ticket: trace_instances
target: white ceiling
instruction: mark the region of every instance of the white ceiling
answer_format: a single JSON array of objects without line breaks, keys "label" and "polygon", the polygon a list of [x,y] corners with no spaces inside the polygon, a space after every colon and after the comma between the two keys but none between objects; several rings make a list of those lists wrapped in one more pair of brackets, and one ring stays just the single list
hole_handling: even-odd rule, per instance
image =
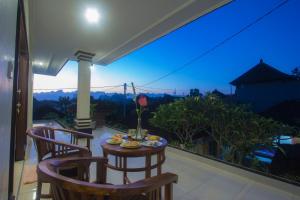
[{"label": "white ceiling", "polygon": [[[142,46],[197,18],[231,1],[232,0],[29,0],[28,9],[29,7],[29,43],[31,56],[33,63],[33,72],[43,74],[52,75],[56,75],[63,66],[69,60],[76,60],[74,53],[78,50],[94,53],[93,63],[102,65],[106,65]],[[90,24],[86,22],[84,15],[85,8],[94,7],[100,11],[101,18],[98,24]]]}]

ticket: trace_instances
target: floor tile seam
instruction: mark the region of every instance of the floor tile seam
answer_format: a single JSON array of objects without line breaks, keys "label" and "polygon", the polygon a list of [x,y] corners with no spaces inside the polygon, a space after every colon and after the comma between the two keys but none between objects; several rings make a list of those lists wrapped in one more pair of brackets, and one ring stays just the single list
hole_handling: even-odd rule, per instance
[{"label": "floor tile seam", "polygon": [[251,182],[247,183],[238,194],[234,200],[243,200],[243,196],[247,193],[245,192],[248,192],[250,188],[254,185],[254,183],[252,180]]},{"label": "floor tile seam", "polygon": [[189,194],[192,194],[190,193],[196,189],[198,189],[202,187],[202,185],[205,185],[207,183],[201,183],[203,182],[199,183],[199,185],[197,185],[189,190],[185,192],[181,195],[179,195],[179,197],[188,196],[192,196]]},{"label": "floor tile seam", "polygon": [[[215,179],[217,178],[213,177],[212,178],[205,182],[206,183],[200,182],[200,184],[195,187],[187,192],[183,193],[186,194],[189,196],[191,196],[190,193],[192,193],[194,190],[199,189],[200,189],[211,182]],[[197,187],[198,186],[200,187]]]},{"label": "floor tile seam", "polygon": [[[203,169],[211,172],[221,176],[225,176],[232,177],[239,180],[247,182],[252,181],[245,177],[238,174],[236,174],[232,172],[227,171],[206,163],[203,163],[201,162],[188,157],[180,156],[182,160],[183,159],[188,160],[201,165],[195,165],[194,167],[199,169]],[[177,156],[179,156],[172,152],[167,152],[173,154]]]}]

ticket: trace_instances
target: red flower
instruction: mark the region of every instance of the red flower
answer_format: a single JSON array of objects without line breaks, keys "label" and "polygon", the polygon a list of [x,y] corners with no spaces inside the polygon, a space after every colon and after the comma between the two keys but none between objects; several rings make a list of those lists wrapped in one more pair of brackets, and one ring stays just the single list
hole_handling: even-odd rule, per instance
[{"label": "red flower", "polygon": [[146,107],[148,103],[147,101],[147,97],[143,95],[140,95],[138,98],[138,104],[143,107]]}]

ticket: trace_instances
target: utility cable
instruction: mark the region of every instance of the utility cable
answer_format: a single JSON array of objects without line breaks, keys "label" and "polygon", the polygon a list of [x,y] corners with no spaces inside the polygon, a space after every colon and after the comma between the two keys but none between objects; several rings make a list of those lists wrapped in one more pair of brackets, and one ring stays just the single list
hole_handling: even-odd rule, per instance
[{"label": "utility cable", "polygon": [[272,13],[280,8],[287,3],[288,3],[289,0],[284,0],[286,1],[283,1],[279,4],[261,16],[257,18],[253,21],[246,25],[238,31],[229,36],[212,47],[208,49],[199,55],[190,60],[181,66],[175,69],[160,77],[146,83],[141,86],[145,86],[150,85],[163,79],[167,77],[180,71],[189,66],[200,59],[214,51],[216,49],[223,45],[227,42],[231,40],[240,34],[256,24]]}]

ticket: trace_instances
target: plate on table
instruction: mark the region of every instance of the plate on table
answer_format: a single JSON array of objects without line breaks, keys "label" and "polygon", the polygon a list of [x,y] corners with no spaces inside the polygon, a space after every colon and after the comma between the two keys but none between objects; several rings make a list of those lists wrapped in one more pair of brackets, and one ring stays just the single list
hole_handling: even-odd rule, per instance
[{"label": "plate on table", "polygon": [[142,142],[142,145],[148,147],[158,147],[162,145],[162,142],[156,141],[148,141],[150,140]]},{"label": "plate on table", "polygon": [[141,147],[141,143],[137,141],[124,141],[126,142],[122,142],[120,145],[121,147],[126,148],[132,149],[139,148]]},{"label": "plate on table", "polygon": [[118,133],[116,134],[115,134],[111,137],[114,138],[122,138],[127,137],[127,134]]},{"label": "plate on table", "polygon": [[123,142],[122,138],[110,138],[106,140],[106,143],[114,145],[121,144]]},{"label": "plate on table", "polygon": [[159,136],[154,135],[150,135],[145,138],[147,141],[159,141],[163,139]]}]

